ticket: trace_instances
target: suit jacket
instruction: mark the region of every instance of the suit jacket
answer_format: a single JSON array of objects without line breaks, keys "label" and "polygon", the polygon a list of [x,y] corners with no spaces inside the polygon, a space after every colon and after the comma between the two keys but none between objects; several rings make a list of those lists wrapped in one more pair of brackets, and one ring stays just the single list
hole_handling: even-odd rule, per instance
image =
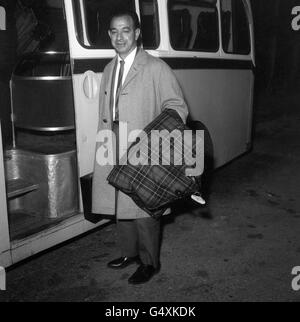
[{"label": "suit jacket", "polygon": [[[199,191],[200,187],[200,183],[199,176],[203,173],[197,173],[197,177],[188,177],[186,171],[189,166],[194,164],[193,154],[202,161],[202,170],[204,158],[195,154],[197,151],[196,146],[198,143],[194,134],[187,139],[184,139],[185,130],[191,130],[186,127],[177,112],[170,109],[166,109],[145,128],[142,134],[137,141],[129,148],[128,155],[125,155],[120,165],[115,166],[108,178],[109,183],[118,189],[130,196],[137,205],[155,218],[161,216],[172,202],[189,196]],[[167,148],[163,142],[167,142]],[[203,154],[203,148],[200,152]],[[171,136],[173,140],[171,144]],[[138,159],[135,157],[139,155]]]},{"label": "suit jacket", "polygon": [[[119,107],[119,122],[126,122],[128,129],[128,134],[135,130],[142,130],[161,113],[165,109],[175,109],[185,123],[188,112],[187,106],[183,97],[182,91],[173,72],[166,63],[159,59],[152,56],[140,49],[137,54],[129,72],[122,87],[118,105]],[[115,200],[115,189],[108,183],[107,178],[114,165],[99,165],[97,158],[97,153],[99,148],[103,147],[103,143],[96,142],[95,167],[93,177],[92,209],[93,213],[109,215],[117,214],[118,219],[132,219],[148,217],[150,215],[138,207],[130,197],[121,192],[118,195],[117,210]],[[99,120],[98,130],[112,130],[112,112],[110,109],[111,86],[113,75],[114,66],[117,58],[116,56],[106,67],[103,73],[100,89]]]}]

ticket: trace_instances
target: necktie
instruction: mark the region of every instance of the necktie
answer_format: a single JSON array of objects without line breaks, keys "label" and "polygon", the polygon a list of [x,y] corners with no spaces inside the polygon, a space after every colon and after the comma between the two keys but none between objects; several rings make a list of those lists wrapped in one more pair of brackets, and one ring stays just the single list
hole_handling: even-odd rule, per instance
[{"label": "necktie", "polygon": [[120,60],[120,66],[118,80],[116,92],[115,101],[115,121],[119,121],[119,110],[118,108],[119,98],[122,86],[122,82],[124,70],[125,61],[124,60]]}]

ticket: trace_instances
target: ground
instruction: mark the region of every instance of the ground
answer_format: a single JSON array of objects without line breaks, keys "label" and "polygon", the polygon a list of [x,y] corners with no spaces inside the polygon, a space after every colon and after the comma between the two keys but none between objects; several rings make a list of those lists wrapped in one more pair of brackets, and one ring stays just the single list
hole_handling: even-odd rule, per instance
[{"label": "ground", "polygon": [[300,110],[297,104],[298,97],[283,94],[258,99],[255,106],[255,130],[253,150],[214,173],[208,206],[201,208],[187,208],[184,204],[176,215],[164,220],[161,254],[161,271],[146,285],[134,286],[128,284],[127,279],[135,270],[135,266],[130,266],[120,271],[110,270],[105,265],[116,255],[115,234],[115,225],[111,224],[41,254],[12,267],[7,270],[7,291],[0,293],[0,301],[87,301],[118,302],[171,301],[175,302],[238,301],[300,301],[300,292],[292,289],[292,268],[300,265],[300,179],[300,148],[299,133]]}]

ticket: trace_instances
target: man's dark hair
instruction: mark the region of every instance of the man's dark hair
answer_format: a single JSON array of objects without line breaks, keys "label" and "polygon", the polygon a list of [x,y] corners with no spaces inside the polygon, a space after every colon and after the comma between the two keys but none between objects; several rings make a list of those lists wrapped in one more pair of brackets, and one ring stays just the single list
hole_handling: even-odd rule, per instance
[{"label": "man's dark hair", "polygon": [[128,16],[132,18],[134,24],[134,28],[136,29],[140,29],[140,23],[139,18],[136,12],[131,10],[119,10],[112,13],[111,17],[110,21],[112,21],[114,18],[124,16]]}]

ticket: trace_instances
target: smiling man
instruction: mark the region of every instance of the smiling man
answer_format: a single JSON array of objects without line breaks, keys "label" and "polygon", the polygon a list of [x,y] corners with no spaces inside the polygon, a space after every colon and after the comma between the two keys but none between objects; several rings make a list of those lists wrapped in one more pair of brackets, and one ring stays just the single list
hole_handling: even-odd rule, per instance
[{"label": "smiling man", "polygon": [[140,36],[139,22],[134,15],[126,16],[114,17],[111,22],[110,30],[108,32],[111,39],[112,46],[113,46],[121,59],[125,59],[131,52],[137,49],[137,42]]},{"label": "smiling man", "polygon": [[[137,45],[141,36],[140,23],[135,12],[125,11],[115,14],[111,19],[109,34],[112,45],[118,55],[107,65],[103,73],[100,90],[99,121],[99,130],[113,130],[116,135],[118,144],[119,122],[126,122],[128,129],[128,133],[143,129],[165,109],[175,109],[185,122],[188,112],[180,87],[171,69],[161,60],[150,55]],[[130,284],[140,284],[149,281],[159,269],[160,221],[151,217],[134,203],[130,197],[110,186],[106,179],[112,169],[112,165],[101,165],[96,162],[93,178],[93,213],[116,216],[118,240],[121,253],[118,258],[108,263],[108,267],[115,269],[121,269],[136,262],[140,264],[137,270],[128,280]],[[101,143],[97,142],[96,151]]]}]

